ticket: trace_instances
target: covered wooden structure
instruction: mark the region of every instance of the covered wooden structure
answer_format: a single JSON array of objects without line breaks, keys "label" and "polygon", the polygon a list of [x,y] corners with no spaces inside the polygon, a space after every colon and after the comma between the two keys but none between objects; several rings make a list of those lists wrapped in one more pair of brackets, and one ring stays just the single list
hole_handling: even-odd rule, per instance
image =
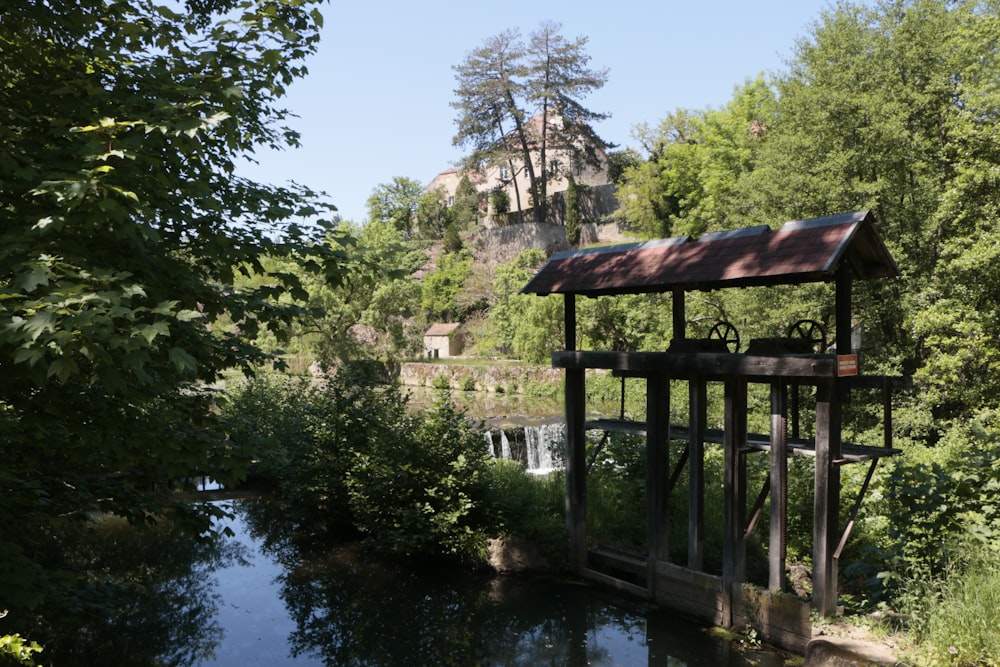
[{"label": "covered wooden structure", "polygon": [[[553,353],[553,366],[565,369],[567,437],[567,521],[572,561],[579,572],[728,627],[745,620],[745,543],[753,524],[770,492],[769,589],[780,594],[784,585],[787,467],[788,453],[815,457],[815,495],[813,537],[813,606],[825,616],[835,612],[837,597],[837,561],[865,490],[860,493],[847,526],[840,526],[840,465],[868,462],[868,481],[879,458],[896,453],[891,440],[891,391],[908,386],[908,378],[861,375],[851,337],[853,281],[896,277],[899,271],[877,233],[869,211],[789,222],[776,231],[763,226],[705,235],[696,240],[687,237],[566,252],[552,256],[522,291],[539,295],[562,294],[565,300],[565,350]],[[746,353],[739,353],[723,340],[687,338],[684,297],[689,291],[830,281],[836,284],[836,349],[814,349],[810,340],[774,339],[751,341]],[[589,548],[586,533],[586,432],[590,429],[627,431],[646,435],[647,477],[648,556],[643,563],[623,556],[612,570],[637,572],[640,583],[609,575],[596,564],[615,555]],[[671,347],[664,352],[601,352],[576,350],[576,297],[667,291],[672,294],[673,326]],[[609,369],[620,376],[646,379],[646,422],[605,419],[587,420],[585,378],[586,369]],[[724,447],[724,532],[722,577],[702,573],[704,522],[704,445],[715,441]],[[885,438],[880,448],[841,442],[842,409],[853,387],[873,387],[883,389]],[[687,564],[670,563],[668,508],[672,487],[684,465],[689,469]],[[770,385],[771,433],[758,435],[747,433],[747,383]],[[752,509],[748,509],[746,456],[757,451],[770,453],[770,477]],[[816,388],[815,439],[799,439],[797,391],[788,393],[788,386],[809,385]],[[708,382],[724,383],[724,429],[713,432],[706,425],[706,387]],[[687,381],[690,419],[687,425],[670,424],[671,381]],[[670,440],[687,440],[685,455],[672,469],[669,454]],[[790,406],[794,415],[790,436],[786,425]]]}]

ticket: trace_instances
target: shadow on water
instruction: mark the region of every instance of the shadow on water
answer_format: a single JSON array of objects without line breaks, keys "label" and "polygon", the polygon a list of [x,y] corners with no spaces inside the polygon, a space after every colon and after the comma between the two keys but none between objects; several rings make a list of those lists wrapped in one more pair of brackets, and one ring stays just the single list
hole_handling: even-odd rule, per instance
[{"label": "shadow on water", "polygon": [[410,666],[523,665],[676,667],[783,664],[779,656],[763,653],[743,654],[732,643],[709,635],[702,627],[634,602],[614,598],[590,585],[550,577],[496,576],[457,567],[378,558],[351,543],[322,545],[292,525],[276,503],[266,498],[215,501],[234,511],[219,527],[233,530],[233,536],[206,543],[169,529],[139,544],[126,526],[109,536],[108,567],[141,565],[145,577],[123,591],[118,607],[99,616],[80,599],[81,615],[46,648],[46,664],[101,665],[235,666],[264,665]]},{"label": "shadow on water", "polygon": [[[261,598],[259,610],[248,609],[236,627],[224,622],[226,637],[217,650],[216,664],[254,664],[266,647],[273,649],[260,664],[387,665],[568,665],[638,665],[679,667],[701,665],[782,665],[779,657],[756,653],[753,659],[687,621],[627,601],[611,598],[589,585],[547,577],[495,576],[442,565],[381,559],[361,551],[355,543],[319,548],[291,532],[273,503],[260,499],[238,502],[232,529],[249,549],[259,554],[252,569],[238,565],[218,573],[221,583],[218,590],[225,603],[231,603],[228,588],[244,589],[262,585],[276,595],[270,603]],[[288,629],[284,642],[277,635]]]}]

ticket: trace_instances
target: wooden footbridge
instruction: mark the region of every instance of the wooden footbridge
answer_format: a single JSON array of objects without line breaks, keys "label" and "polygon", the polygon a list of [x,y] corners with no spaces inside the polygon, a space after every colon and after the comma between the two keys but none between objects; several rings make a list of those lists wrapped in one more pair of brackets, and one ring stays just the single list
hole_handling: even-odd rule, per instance
[{"label": "wooden footbridge", "polygon": [[[893,278],[899,271],[876,232],[872,213],[864,211],[786,223],[776,231],[764,226],[706,235],[697,240],[685,237],[554,254],[522,291],[539,295],[562,294],[565,300],[565,350],[553,353],[553,366],[565,369],[567,440],[567,522],[571,560],[578,573],[726,627],[740,626],[750,617],[769,640],[798,649],[809,636],[810,605],[782,593],[785,586],[788,454],[811,456],[815,461],[813,529],[813,608],[825,616],[836,612],[838,561],[879,458],[899,453],[892,445],[891,394],[910,385],[909,378],[862,375],[852,337],[852,281]],[[641,559],[588,543],[586,525],[586,434],[588,430],[628,432],[646,437],[648,555]],[[791,324],[788,337],[753,340],[742,353],[733,326],[722,322],[706,340],[686,336],[685,294],[692,291],[811,282],[835,282],[835,349],[828,347],[820,324],[807,321]],[[672,343],[662,352],[576,351],[576,297],[642,293],[669,292],[672,296]],[[608,369],[622,378],[641,378],[646,384],[646,421],[638,422],[617,418],[587,419],[585,374],[588,369]],[[724,447],[724,532],[721,576],[704,572],[704,454],[706,442]],[[884,437],[880,447],[841,442],[843,406],[858,387],[882,390]],[[769,589],[755,592],[746,582],[746,541],[770,496]],[[671,563],[668,509],[672,491],[685,465],[688,473],[688,550],[686,563]],[[751,382],[770,386],[770,433],[747,433],[748,386]],[[867,477],[845,525],[840,524],[841,497],[840,466],[847,464],[869,465]],[[748,503],[747,456],[757,452],[769,455],[769,477],[752,504]],[[815,387],[815,438],[799,437],[799,386]],[[707,428],[707,385],[713,382],[724,384],[724,423],[721,431]],[[671,381],[686,381],[689,424],[671,425]],[[684,455],[671,467],[669,442],[686,440]]]}]

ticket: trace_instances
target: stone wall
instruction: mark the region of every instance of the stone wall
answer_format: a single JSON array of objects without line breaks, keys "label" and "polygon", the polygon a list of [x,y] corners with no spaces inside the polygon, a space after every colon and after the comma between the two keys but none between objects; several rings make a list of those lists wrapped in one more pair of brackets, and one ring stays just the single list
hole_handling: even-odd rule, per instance
[{"label": "stone wall", "polygon": [[[525,223],[487,228],[477,232],[473,241],[477,257],[486,257],[490,262],[505,263],[512,261],[526,248],[540,248],[547,256],[570,248],[566,238],[566,230],[563,225],[548,223]],[[597,224],[593,223],[581,224],[581,244],[611,243],[636,240],[626,236],[616,223]]]},{"label": "stone wall", "polygon": [[412,386],[433,386],[436,378],[445,377],[452,389],[512,393],[522,393],[528,384],[544,384],[561,387],[563,379],[563,370],[540,366],[482,366],[412,362],[400,363],[399,376],[401,384]]}]

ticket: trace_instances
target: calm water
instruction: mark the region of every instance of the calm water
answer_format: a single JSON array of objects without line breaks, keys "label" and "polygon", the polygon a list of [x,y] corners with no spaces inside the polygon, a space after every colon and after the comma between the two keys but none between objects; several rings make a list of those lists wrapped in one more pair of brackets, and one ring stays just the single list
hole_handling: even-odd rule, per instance
[{"label": "calm water", "polygon": [[742,653],[729,642],[711,637],[705,630],[678,618],[632,602],[616,599],[589,585],[536,577],[492,577],[424,564],[419,568],[364,557],[354,545],[328,548],[314,554],[295,544],[308,544],[308,539],[294,539],[266,502],[259,500],[228,501],[237,515],[227,523],[234,533],[228,552],[235,556],[219,562],[203,587],[215,612],[203,637],[212,653],[193,663],[204,665],[298,665],[403,666],[472,665],[660,666],[781,665],[779,657],[761,652]]}]

